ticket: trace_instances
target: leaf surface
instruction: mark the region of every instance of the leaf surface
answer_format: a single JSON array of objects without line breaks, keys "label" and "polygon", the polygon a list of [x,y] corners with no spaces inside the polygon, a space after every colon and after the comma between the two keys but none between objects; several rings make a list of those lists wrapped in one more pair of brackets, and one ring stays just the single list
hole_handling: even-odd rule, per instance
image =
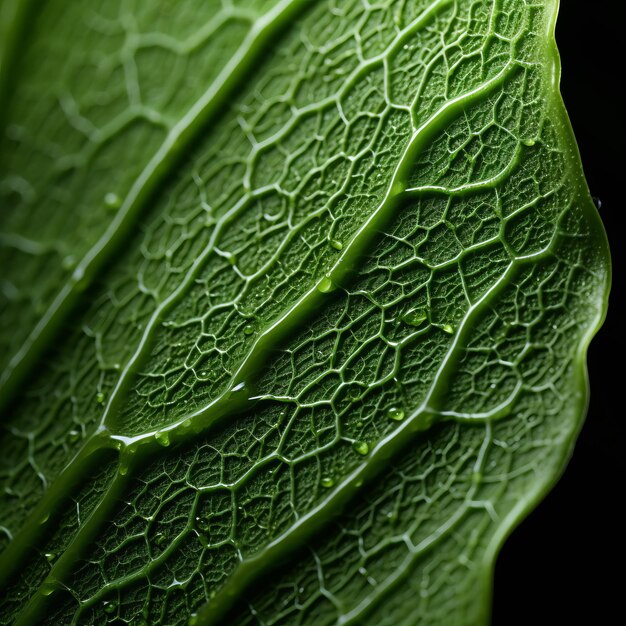
[{"label": "leaf surface", "polygon": [[564,468],[586,409],[585,349],[604,316],[610,271],[605,236],[589,194],[558,88],[560,69],[553,37],[557,0],[244,0],[174,3],[48,1],[5,5],[10,36],[0,49],[0,96],[1,232],[0,404],[4,407],[0,467],[0,612],[7,623],[93,624],[484,624],[488,619],[492,563],[503,538],[550,487]]}]

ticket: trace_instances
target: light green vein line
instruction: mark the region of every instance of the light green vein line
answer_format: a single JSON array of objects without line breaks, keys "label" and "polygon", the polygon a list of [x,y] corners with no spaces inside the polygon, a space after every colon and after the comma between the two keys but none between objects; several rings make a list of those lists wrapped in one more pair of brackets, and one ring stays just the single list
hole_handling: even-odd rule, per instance
[{"label": "light green vein line", "polygon": [[[83,544],[72,542],[55,563],[46,579],[36,594],[32,597],[15,622],[15,626],[30,626],[41,623],[42,618],[48,605],[55,600],[55,593],[63,588],[63,582],[75,567],[80,557]],[[106,491],[106,496],[101,500],[97,507],[82,525],[79,532],[82,538],[92,541],[96,538],[97,533],[101,530],[104,517],[111,513],[120,502],[130,479],[129,475],[124,475],[117,473]]]},{"label": "light green vein line", "polygon": [[419,154],[428,147],[433,137],[439,132],[470,103],[488,95],[507,80],[517,65],[512,60],[499,73],[479,87],[450,101],[414,132],[397,167],[386,195],[379,207],[360,228],[346,247],[328,275],[310,289],[289,309],[261,334],[233,377],[230,389],[207,406],[165,427],[129,437],[117,433],[110,436],[128,447],[136,448],[153,441],[157,432],[168,433],[171,443],[186,439],[191,435],[211,428],[214,422],[232,413],[233,398],[241,398],[238,410],[244,409],[249,393],[253,394],[256,375],[265,362],[265,355],[269,353],[306,320],[327,298],[325,283],[329,280],[332,285],[339,286],[347,281],[384,226],[395,214],[408,195],[405,190],[411,167]]},{"label": "light green vein line", "polygon": [[212,116],[217,114],[228,98],[244,80],[249,71],[254,69],[260,55],[265,48],[272,43],[280,29],[296,17],[298,12],[313,5],[309,0],[284,0],[256,22],[241,46],[210,87],[170,132],[162,145],[136,180],[119,210],[103,235],[79,263],[68,280],[0,376],[0,408],[4,408],[14,395],[39,356],[55,337],[63,321],[77,303],[86,286],[90,284],[132,230],[144,206],[166,174],[176,165],[186,149]]},{"label": "light green vein line", "polygon": [[[450,534],[463,520],[467,512],[472,508],[470,503],[478,489],[478,484],[472,484],[461,506],[436,530],[418,544],[410,548],[409,554],[397,570],[372,594],[348,613],[341,616],[337,621],[337,626],[347,626],[358,625],[362,620],[364,615],[378,605],[398,587],[410,574],[415,563],[429,550],[436,546],[438,542]],[[484,468],[484,462],[486,454],[486,450],[491,442],[491,425],[487,422],[486,427],[487,434],[478,452],[477,458],[473,471],[480,473]]]},{"label": "light green vein line", "polygon": [[[177,287],[155,310],[146,325],[139,343],[132,356],[124,367],[106,406],[99,429],[115,429],[111,422],[115,417],[119,402],[128,386],[141,360],[151,343],[152,335],[165,312],[179,301],[204,265],[209,255],[214,252],[224,230],[231,221],[235,219],[251,199],[252,195],[249,191],[236,203],[220,221],[213,232],[207,246],[194,262],[184,278]],[[399,33],[384,54],[389,54],[403,41],[406,36],[424,26],[437,15],[438,11],[450,4],[451,0],[437,0],[421,13],[409,26]],[[373,65],[380,62],[385,55],[380,56],[357,68],[346,80],[343,90],[354,83],[360,75]],[[290,123],[279,133],[282,135],[295,124],[298,117],[294,116]],[[293,230],[284,245],[298,234],[298,227]],[[264,277],[261,271],[257,274],[257,279]],[[272,142],[277,141],[277,136],[273,136]]]},{"label": "light green vein line", "polygon": [[111,454],[112,442],[101,437],[90,439],[77,455],[61,472],[52,486],[48,488],[23,525],[0,556],[0,589],[5,587],[16,572],[22,568],[40,536],[46,531],[49,523],[58,507],[67,505],[66,498],[69,494],[74,493],[80,483],[87,479],[93,468],[102,465],[107,455]]},{"label": "light green vein line", "polygon": [[463,350],[463,341],[481,315],[495,293],[506,286],[514,267],[512,262],[509,268],[489,291],[469,309],[463,320],[447,354],[422,405],[411,414],[403,424],[376,445],[369,455],[367,462],[355,469],[328,497],[302,517],[283,534],[240,565],[214,597],[198,614],[197,625],[210,626],[220,624],[241,594],[270,568],[281,562],[304,545],[316,535],[332,514],[339,514],[353,498],[380,475],[388,465],[390,459],[397,458],[414,440],[418,433],[428,429],[438,416],[437,400],[447,389],[449,371],[455,364]]},{"label": "light green vein line", "polygon": [[[81,262],[74,272],[73,280],[66,284],[20,351],[11,362],[15,367],[9,367],[0,377],[0,407],[11,399],[21,378],[26,375],[49,340],[53,338],[57,325],[62,323],[65,313],[71,309],[82,290],[81,284],[92,279],[133,226],[138,213],[160,179],[175,163],[181,152],[245,77],[247,71],[254,68],[258,56],[267,45],[272,43],[278,31],[298,14],[300,10],[313,5],[306,0],[284,0],[257,22],[237,53],[209,89],[172,131],[165,142],[135,184],[113,222],[99,242]],[[38,520],[48,516],[62,504],[92,461],[94,449],[115,447],[118,443],[108,438],[106,429],[102,428],[92,435],[78,453],[66,466],[31,514],[0,558],[0,587],[4,586],[12,575],[22,565],[31,545],[44,530]]]}]

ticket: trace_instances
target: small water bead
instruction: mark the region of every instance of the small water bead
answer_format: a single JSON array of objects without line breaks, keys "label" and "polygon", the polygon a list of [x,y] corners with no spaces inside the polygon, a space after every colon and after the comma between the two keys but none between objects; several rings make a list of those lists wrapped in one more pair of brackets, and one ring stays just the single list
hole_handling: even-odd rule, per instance
[{"label": "small water bead", "polygon": [[449,334],[453,334],[455,331],[454,327],[452,325],[448,324],[445,324],[441,326],[441,330],[446,333]]},{"label": "small water bead", "polygon": [[250,335],[254,334],[254,326],[251,324],[246,324],[243,329],[243,330],[244,335],[250,336]]},{"label": "small water bead", "polygon": [[325,488],[330,488],[334,486],[334,479],[330,477],[326,476],[321,478],[320,484]]},{"label": "small water bead", "polygon": [[423,309],[414,309],[409,311],[402,316],[402,321],[409,325],[417,327],[423,324],[427,319],[427,312]]},{"label": "small water bead", "polygon": [[70,270],[75,268],[76,266],[76,258],[72,255],[68,255],[62,259],[62,268],[66,270]]},{"label": "small water bead", "polygon": [[81,292],[86,290],[90,282],[90,278],[85,274],[84,267],[78,267],[73,270],[72,277],[76,291]]},{"label": "small water bead", "polygon": [[110,209],[118,209],[121,205],[122,202],[120,197],[114,192],[110,192],[105,195],[104,200],[105,205]]},{"label": "small water bead", "polygon": [[67,438],[69,442],[73,443],[77,442],[80,438],[80,431],[73,429],[68,432]]},{"label": "small water bead", "polygon": [[53,562],[56,558],[56,553],[48,552],[49,553],[45,553],[44,556],[49,563]]},{"label": "small water bead", "polygon": [[343,249],[343,245],[342,242],[336,239],[331,239],[329,242],[330,246],[335,249],[339,251]]},{"label": "small water bead", "polygon": [[318,284],[317,289],[322,293],[329,293],[335,290],[336,286],[330,277],[331,276],[325,276]]},{"label": "small water bead", "polygon": [[402,421],[405,416],[404,410],[398,407],[390,407],[387,412],[387,417],[394,421]]},{"label": "small water bead", "polygon": [[40,590],[41,594],[45,596],[49,596],[54,593],[57,589],[57,585],[55,583],[49,582],[45,582],[41,585]]},{"label": "small water bead", "polygon": [[155,437],[156,441],[161,445],[165,447],[169,446],[170,442],[169,432],[166,431],[156,432]]},{"label": "small water bead", "polygon": [[530,147],[534,146],[536,143],[537,142],[533,139],[526,139],[522,140],[523,145]]},{"label": "small water bead", "polygon": [[369,444],[367,442],[363,441],[356,441],[353,443],[353,447],[356,452],[361,455],[364,456],[368,454],[370,450]]},{"label": "small water bead", "polygon": [[116,611],[117,607],[117,602],[113,601],[105,601],[104,603],[104,607],[103,609],[105,613],[110,614],[114,613]]},{"label": "small water bead", "polygon": [[105,397],[103,393],[102,392],[98,392],[96,396],[96,399],[97,403],[102,404],[104,403],[105,399]]}]

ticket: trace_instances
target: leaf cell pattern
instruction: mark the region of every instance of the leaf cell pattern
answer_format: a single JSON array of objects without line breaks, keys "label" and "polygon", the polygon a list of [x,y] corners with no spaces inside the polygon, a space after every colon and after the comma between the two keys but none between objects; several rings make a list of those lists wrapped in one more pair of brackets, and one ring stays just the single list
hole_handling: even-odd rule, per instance
[{"label": "leaf cell pattern", "polygon": [[559,67],[553,40],[555,0],[211,0],[179,6],[128,1],[63,3],[49,0],[38,14],[26,13],[30,42],[16,65],[24,77],[0,111],[2,122],[2,329],[2,456],[0,460],[1,614],[7,623],[94,624],[481,624],[488,614],[492,560],[504,536],[556,479],[570,451],[586,405],[584,351],[604,312],[609,269],[604,235],[588,194],[558,90]]}]

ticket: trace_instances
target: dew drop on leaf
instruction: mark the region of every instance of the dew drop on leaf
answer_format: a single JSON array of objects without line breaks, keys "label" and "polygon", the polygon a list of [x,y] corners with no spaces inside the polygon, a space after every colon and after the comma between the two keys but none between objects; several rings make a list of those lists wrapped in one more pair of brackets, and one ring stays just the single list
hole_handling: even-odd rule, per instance
[{"label": "dew drop on leaf", "polygon": [[76,259],[73,255],[69,255],[65,257],[64,257],[62,261],[62,265],[63,269],[68,270],[70,270],[76,267]]},{"label": "dew drop on leaf", "polygon": [[427,319],[427,315],[425,309],[416,309],[409,311],[402,316],[402,321],[409,325],[417,327],[421,325]]},{"label": "dew drop on leaf", "polygon": [[41,594],[45,596],[49,596],[55,592],[57,588],[57,587],[54,583],[48,582],[44,582],[41,586],[40,588]]},{"label": "dew drop on leaf", "polygon": [[69,442],[73,443],[77,442],[80,438],[80,432],[77,430],[73,429],[68,432],[67,438]]},{"label": "dew drop on leaf", "polygon": [[169,432],[165,431],[161,431],[159,432],[158,432],[154,435],[156,440],[160,445],[165,447],[169,446],[170,442]]},{"label": "dew drop on leaf", "polygon": [[329,293],[335,290],[336,286],[330,277],[331,276],[325,276],[318,284],[317,288],[319,292],[325,293]]},{"label": "dew drop on leaf", "polygon": [[110,192],[105,195],[104,200],[105,206],[110,209],[118,209],[121,205],[121,199],[115,192]]},{"label": "dew drop on leaf", "polygon": [[117,607],[117,602],[113,601],[109,601],[109,602],[105,601],[103,609],[105,613],[110,614],[114,613],[116,611]]},{"label": "dew drop on leaf", "polygon": [[320,484],[325,488],[330,488],[334,486],[334,479],[330,477],[326,476],[321,478]]},{"label": "dew drop on leaf", "polygon": [[404,410],[398,407],[390,407],[387,412],[387,417],[394,421],[402,421],[405,416]]},{"label": "dew drop on leaf", "polygon": [[368,443],[364,441],[354,441],[353,446],[354,450],[359,454],[363,456],[367,455],[369,452],[370,448]]}]

